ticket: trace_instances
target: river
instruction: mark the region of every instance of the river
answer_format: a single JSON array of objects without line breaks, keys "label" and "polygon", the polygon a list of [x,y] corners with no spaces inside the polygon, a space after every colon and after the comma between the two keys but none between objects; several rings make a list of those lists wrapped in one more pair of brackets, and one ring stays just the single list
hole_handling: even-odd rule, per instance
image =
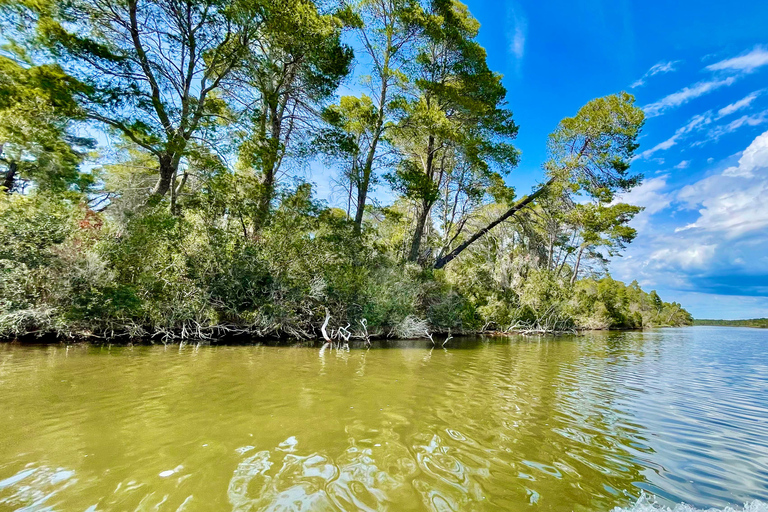
[{"label": "river", "polygon": [[573,337],[452,339],[445,350],[422,340],[369,350],[326,351],[305,347],[236,346],[130,347],[0,345],[0,510],[112,511],[416,510],[611,511],[617,506],[631,510],[710,508],[744,507],[754,511],[768,512],[768,329],[696,327],[638,332],[589,333]]}]

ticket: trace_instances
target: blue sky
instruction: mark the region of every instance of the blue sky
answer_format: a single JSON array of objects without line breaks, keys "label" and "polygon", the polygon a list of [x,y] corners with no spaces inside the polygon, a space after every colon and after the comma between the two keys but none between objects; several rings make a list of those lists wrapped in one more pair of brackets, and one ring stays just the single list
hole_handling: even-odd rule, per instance
[{"label": "blue sky", "polygon": [[627,281],[637,279],[645,289],[656,289],[666,301],[679,301],[698,318],[738,318],[768,316],[768,2],[760,1],[611,1],[590,0],[533,2],[469,0],[467,5],[482,25],[479,39],[488,51],[490,67],[504,74],[510,106],[521,128],[517,143],[524,154],[521,165],[508,179],[524,193],[542,176],[539,167],[545,156],[545,138],[563,116],[571,116],[589,99],[622,90],[632,92],[648,115],[634,169],[646,175],[645,183],[627,195],[624,200],[647,208],[633,223],[640,235],[624,255],[610,266],[614,277]]}]

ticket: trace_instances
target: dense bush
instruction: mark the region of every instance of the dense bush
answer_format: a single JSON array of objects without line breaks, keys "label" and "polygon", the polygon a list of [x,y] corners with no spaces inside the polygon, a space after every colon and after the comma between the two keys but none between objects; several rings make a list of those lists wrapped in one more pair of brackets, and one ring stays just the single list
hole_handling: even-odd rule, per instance
[{"label": "dense bush", "polygon": [[372,336],[423,336],[426,332],[473,332],[483,329],[503,331],[511,329],[562,330],[577,328],[632,328],[690,323],[690,316],[679,305],[663,303],[655,293],[644,293],[635,282],[629,286],[609,278],[579,280],[574,285],[524,258],[509,279],[486,259],[474,258],[471,251],[447,272],[399,262],[369,234],[359,238],[350,236],[350,225],[343,213],[312,200],[310,187],[303,185],[284,197],[270,224],[256,237],[245,236],[233,225],[210,221],[203,209],[188,208],[182,216],[173,215],[162,207],[148,208],[119,220],[107,218],[69,200],[39,194],[3,196],[0,201],[0,335],[51,334],[79,337],[113,337],[161,339],[207,337],[238,333],[267,337],[316,338],[327,307],[335,327],[348,325],[359,333],[364,318]]}]

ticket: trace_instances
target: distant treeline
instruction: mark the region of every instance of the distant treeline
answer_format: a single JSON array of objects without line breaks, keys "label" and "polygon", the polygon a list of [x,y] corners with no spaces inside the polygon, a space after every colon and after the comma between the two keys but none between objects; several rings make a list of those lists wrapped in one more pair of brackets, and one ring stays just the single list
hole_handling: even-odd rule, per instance
[{"label": "distant treeline", "polygon": [[722,326],[745,327],[749,327],[768,328],[768,318],[760,318],[758,319],[730,320],[700,319],[696,319],[693,321],[695,326]]}]

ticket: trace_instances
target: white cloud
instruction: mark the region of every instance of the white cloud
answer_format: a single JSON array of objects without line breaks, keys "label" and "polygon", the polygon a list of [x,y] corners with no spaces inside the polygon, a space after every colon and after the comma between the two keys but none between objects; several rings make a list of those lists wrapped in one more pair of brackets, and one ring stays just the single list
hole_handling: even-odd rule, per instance
[{"label": "white cloud", "polygon": [[519,24],[515,27],[515,31],[510,49],[517,59],[522,59],[524,55],[526,34],[526,30]]},{"label": "white cloud", "polygon": [[725,175],[750,177],[754,176],[754,172],[759,169],[764,169],[768,168],[768,131],[755,138],[751,144],[744,150],[737,166],[728,168],[722,173]]},{"label": "white cloud", "polygon": [[740,100],[726,106],[722,108],[718,111],[718,118],[721,118],[731,114],[739,110],[746,108],[761,94],[762,94],[763,90],[752,92],[752,93]]},{"label": "white cloud", "polygon": [[664,175],[644,181],[643,183],[618,197],[614,202],[621,202],[644,207],[645,209],[643,213],[650,214],[656,213],[666,208],[670,205],[672,199],[670,195],[662,192],[667,188],[667,183],[668,175]]},{"label": "white cloud", "polygon": [[678,267],[683,270],[696,270],[705,268],[712,260],[716,254],[717,244],[696,244],[683,247],[671,247],[658,250],[654,252],[649,256],[652,263],[660,262],[665,267],[672,265]]},{"label": "white cloud", "polygon": [[674,166],[674,168],[679,169],[685,169],[689,167],[691,162],[688,160],[683,160],[678,164]]},{"label": "white cloud", "polygon": [[654,65],[639,79],[632,84],[630,88],[636,88],[644,85],[646,80],[651,77],[658,74],[662,74],[670,72],[676,71],[676,65],[682,61],[669,61],[667,62],[660,62]]},{"label": "white cloud", "polygon": [[677,198],[692,208],[700,207],[698,211],[699,215],[695,221],[675,231],[696,230],[697,233],[711,233],[723,238],[732,239],[755,234],[764,234],[768,228],[768,130],[757,137],[742,154],[737,166],[729,167],[721,173],[703,179],[682,189],[678,194]]},{"label": "white cloud", "polygon": [[760,67],[768,64],[768,49],[761,46],[757,46],[750,52],[740,56],[720,61],[705,68],[711,71],[721,71],[725,70],[736,71],[740,71],[748,73]]},{"label": "white cloud", "polygon": [[699,97],[722,87],[731,85],[736,81],[736,77],[730,77],[699,82],[689,87],[686,87],[665,97],[658,101],[647,105],[643,107],[647,117],[655,117],[661,115],[666,111],[684,104],[691,100]]},{"label": "white cloud", "polygon": [[510,54],[514,56],[518,64],[524,58],[528,26],[526,18],[517,4],[515,3],[508,5],[507,18],[508,49]]},{"label": "white cloud", "polygon": [[751,115],[745,115],[727,124],[723,125],[717,126],[708,132],[708,140],[699,142],[693,145],[702,145],[709,141],[716,141],[724,135],[731,133],[744,126],[757,126],[768,121],[768,109],[759,113]]},{"label": "white cloud", "polygon": [[636,158],[648,158],[658,151],[666,150],[676,145],[681,138],[693,131],[700,129],[711,122],[711,112],[708,111],[703,114],[697,115],[690,119],[688,123],[677,130],[673,136],[651,148],[640,153]]}]

